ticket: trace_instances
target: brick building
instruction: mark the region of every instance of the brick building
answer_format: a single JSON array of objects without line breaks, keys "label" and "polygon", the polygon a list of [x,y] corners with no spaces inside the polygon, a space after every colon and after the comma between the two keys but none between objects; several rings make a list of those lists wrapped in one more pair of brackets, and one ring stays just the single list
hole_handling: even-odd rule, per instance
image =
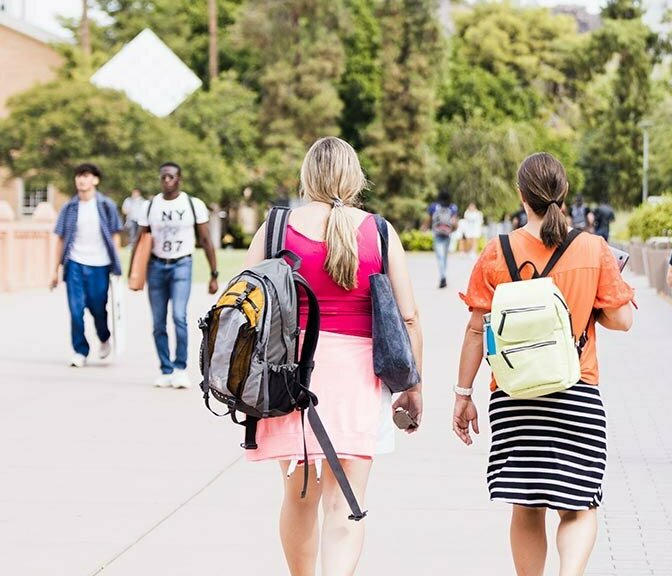
[{"label": "brick building", "polygon": [[[58,42],[67,42],[67,39],[60,37],[36,27],[25,21],[16,19],[0,12],[0,98],[0,119],[8,116],[7,103],[8,99],[38,84],[48,82],[56,76],[56,71],[64,61],[52,45]],[[67,198],[45,183],[32,189],[26,188],[22,179],[13,178],[5,168],[0,168],[0,199],[8,202],[18,219],[30,216],[39,202],[48,201],[58,210]]]}]

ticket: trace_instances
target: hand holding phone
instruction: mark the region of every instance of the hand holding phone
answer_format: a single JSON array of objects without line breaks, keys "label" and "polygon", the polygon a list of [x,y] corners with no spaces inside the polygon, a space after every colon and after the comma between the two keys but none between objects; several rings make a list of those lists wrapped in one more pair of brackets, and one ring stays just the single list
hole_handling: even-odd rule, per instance
[{"label": "hand holding phone", "polygon": [[412,417],[408,411],[400,407],[395,410],[393,417],[393,420],[395,424],[399,429],[404,430],[414,429],[418,427],[416,420]]}]

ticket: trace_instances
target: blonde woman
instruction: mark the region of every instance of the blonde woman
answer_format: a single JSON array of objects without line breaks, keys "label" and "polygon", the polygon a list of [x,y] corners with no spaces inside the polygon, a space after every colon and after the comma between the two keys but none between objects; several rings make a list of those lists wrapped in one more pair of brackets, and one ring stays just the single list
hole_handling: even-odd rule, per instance
[{"label": "blonde woman", "polygon": [[[393,450],[392,409],[401,406],[420,424],[422,416],[422,395],[420,384],[400,396],[392,407],[387,390],[373,373],[372,352],[372,324],[369,274],[381,272],[382,260],[374,216],[357,208],[358,196],[367,184],[358,159],[352,147],[341,139],[330,137],[316,141],[306,155],[301,170],[301,192],[308,203],[290,213],[285,246],[303,259],[300,272],[310,284],[320,304],[321,328],[311,385],[319,400],[318,410],[358,501],[363,503],[374,454]],[[289,570],[293,576],[315,575],[319,547],[323,576],[344,576],[354,574],[362,551],[365,522],[349,521],[349,508],[329,467],[320,465],[324,456],[311,431],[306,427],[310,481],[306,498],[300,498],[303,477],[293,469],[303,465],[303,439],[299,413],[260,421],[257,433],[258,450],[246,452],[251,460],[279,460],[285,490],[280,519],[280,535]],[[422,341],[416,306],[401,244],[393,228],[389,226],[389,277],[410,337],[417,365],[421,366]],[[252,240],[245,264],[249,268],[264,259],[264,224]],[[305,321],[308,304],[301,300],[301,319]],[[321,502],[324,521],[319,525],[318,510]]]}]

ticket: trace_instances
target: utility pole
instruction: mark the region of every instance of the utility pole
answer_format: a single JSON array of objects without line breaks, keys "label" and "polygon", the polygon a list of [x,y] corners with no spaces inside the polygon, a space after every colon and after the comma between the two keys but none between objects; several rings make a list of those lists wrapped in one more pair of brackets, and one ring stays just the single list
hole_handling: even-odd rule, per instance
[{"label": "utility pole", "polygon": [[642,203],[646,203],[648,199],[648,178],[649,156],[649,134],[648,129],[653,126],[653,122],[644,120],[639,123],[639,127],[643,130],[643,161],[642,184]]},{"label": "utility pole", "polygon": [[80,40],[83,53],[87,66],[91,56],[91,49],[90,30],[88,12],[88,0],[82,0],[82,15],[80,23]]},{"label": "utility pole", "polygon": [[217,79],[219,71],[217,38],[217,0],[208,0],[208,18],[209,40],[209,73],[210,85],[212,85]]}]

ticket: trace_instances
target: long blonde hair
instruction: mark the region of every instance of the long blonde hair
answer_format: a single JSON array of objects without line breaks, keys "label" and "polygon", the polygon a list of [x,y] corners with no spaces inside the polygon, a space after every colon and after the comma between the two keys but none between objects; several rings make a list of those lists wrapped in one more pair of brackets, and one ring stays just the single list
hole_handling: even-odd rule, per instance
[{"label": "long blonde hair", "polygon": [[357,273],[359,264],[357,230],[344,208],[355,204],[361,191],[367,187],[367,180],[361,168],[356,152],[347,142],[335,137],[327,137],[318,140],[312,145],[304,159],[301,170],[301,194],[312,200],[333,205],[328,218],[326,233],[327,256],[324,268],[331,278],[340,286],[347,290],[357,287]]}]

